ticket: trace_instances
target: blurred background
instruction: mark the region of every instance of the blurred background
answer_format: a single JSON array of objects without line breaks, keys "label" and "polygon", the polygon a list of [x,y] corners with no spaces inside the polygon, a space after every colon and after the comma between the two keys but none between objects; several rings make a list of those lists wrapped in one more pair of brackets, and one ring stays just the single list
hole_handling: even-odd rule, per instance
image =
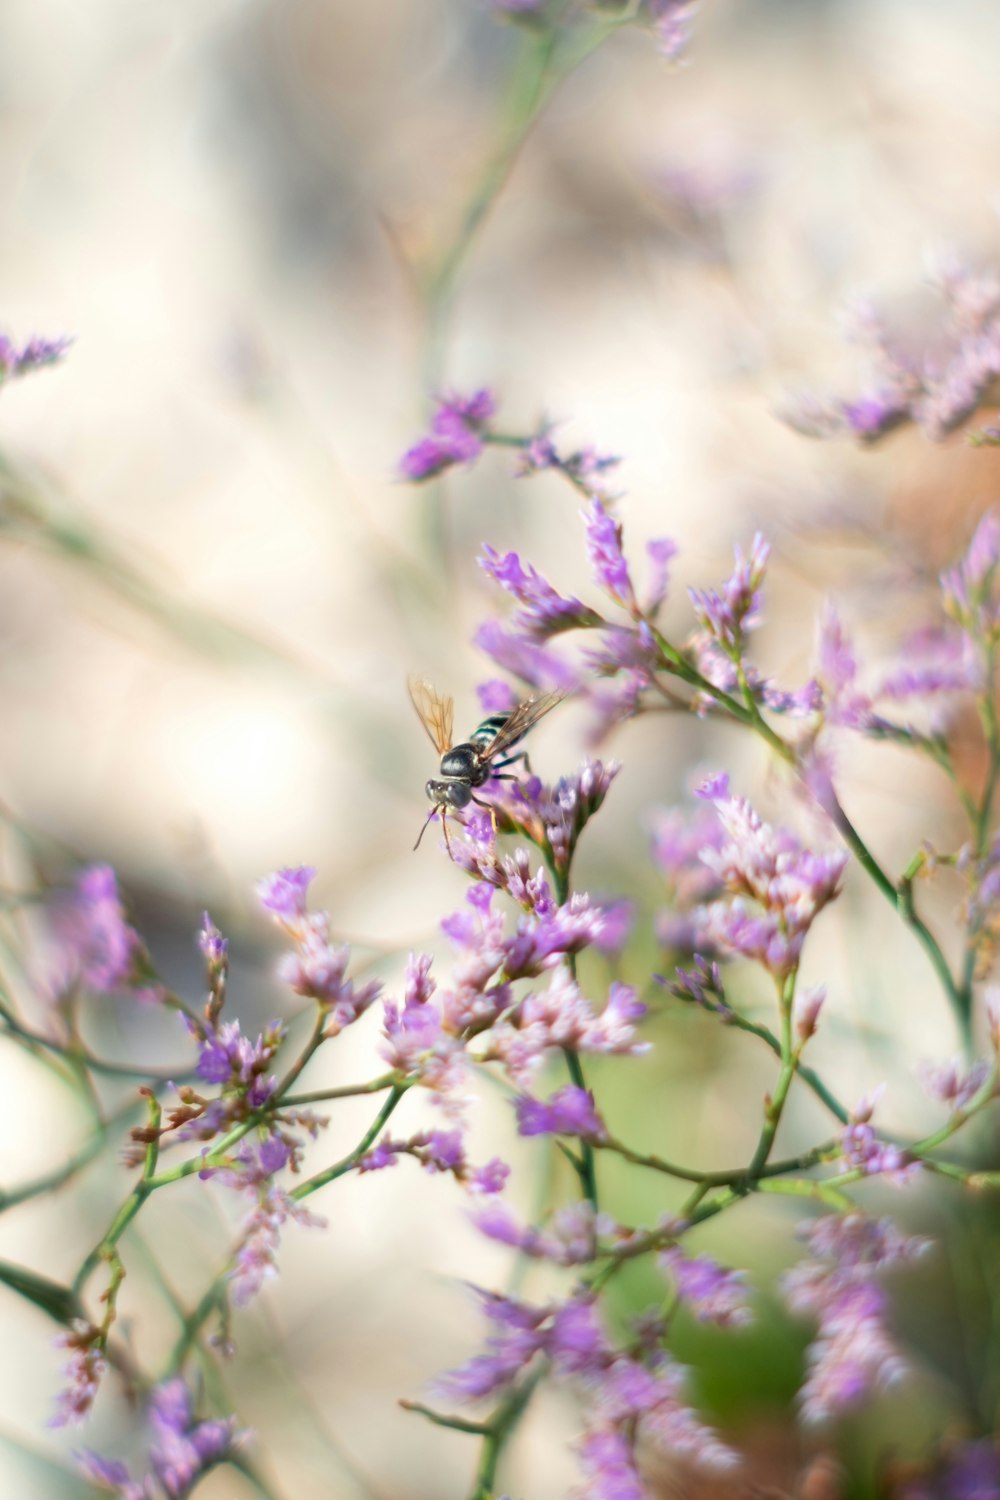
[{"label": "blurred background", "polygon": [[[75,337],[63,366],[7,386],[0,395],[0,774],[6,887],[65,879],[78,859],[113,862],[161,971],[195,1001],[203,984],[194,939],[205,906],[232,939],[231,1007],[249,1029],[291,1006],[271,977],[276,950],[254,909],[252,881],[284,863],[311,863],[335,929],[392,988],[410,947],[438,949],[437,921],[461,901],[464,881],[429,839],[412,855],[434,759],[406,698],[406,674],[420,672],[457,697],[457,727],[478,722],[475,684],[496,673],[470,646],[474,627],[498,607],[474,561],[481,541],[515,547],[569,594],[589,590],[576,497],[552,475],[517,482],[502,451],[419,491],[396,481],[398,456],[423,430],[432,389],[495,388],[505,430],[526,431],[548,413],[565,441],[619,454],[627,541],[669,534],[682,546],[667,622],[678,637],[690,624],[683,585],[717,583],[758,526],[776,543],[760,663],[790,687],[806,679],[819,603],[832,591],[867,652],[886,651],[930,606],[934,579],[998,491],[997,458],[956,436],[935,446],[909,427],[872,451],[804,440],[774,415],[787,389],[850,386],[857,373],[837,320],[850,296],[916,297],[931,253],[956,244],[976,263],[999,263],[996,60],[1000,13],[988,0],[705,0],[686,65],[668,67],[641,29],[624,30],[584,63],[550,102],[435,317],[425,295],[499,138],[523,36],[476,0],[87,0],[5,0],[0,9],[0,333]],[[239,1323],[229,1391],[277,1495],[421,1500],[465,1493],[472,1449],[395,1405],[478,1343],[462,1280],[503,1286],[510,1263],[469,1228],[457,1189],[403,1167],[328,1194],[326,1232],[288,1231],[280,1285]],[[792,1494],[829,1447],[846,1476],[809,1495],[874,1494],[889,1462],[919,1460],[937,1440],[988,1429],[996,1397],[996,1211],[915,1189],[905,1216],[946,1246],[899,1316],[928,1373],[831,1437],[798,1440],[789,1416],[804,1332],[772,1314],[758,1336],[688,1337],[708,1412],[754,1454],[760,1493]],[[957,1050],[951,1022],[921,954],[858,880],[829,917],[809,961],[833,997],[816,1064],[850,1100],[889,1076],[894,1129],[926,1120],[913,1065]],[[656,816],[722,763],[770,816],[798,816],[756,749],[700,722],[652,717],[623,728],[603,750],[625,766],[581,853],[580,885],[633,900],[640,932],[626,976],[645,990],[661,958],[652,933],[665,893],[648,854]],[[766,1054],[663,1001],[651,1025],[652,1057],[594,1071],[621,1136],[707,1165],[740,1159],[773,1069]],[[0,1492],[29,1499],[90,1493],[70,1472],[74,1436],[44,1434],[58,1362],[42,1315],[5,1296],[3,1317],[19,1356],[0,1362]],[[196,1302],[225,1235],[195,1188],[151,1203],[126,1288],[138,1355],[154,1368],[174,1337],[156,1277]],[[901,870],[924,836],[949,849],[964,835],[933,768],[886,748],[844,759],[846,805],[890,870]],[[7,1044],[0,1055],[0,1173],[11,1187],[66,1160],[84,1129],[79,1113],[27,1055]],[[0,1218],[0,1255],[65,1279],[104,1229],[130,1179],[116,1165],[87,1175],[69,1199],[27,1205]],[[525,1499],[562,1493],[571,1482],[574,1402],[549,1395],[517,1436],[506,1484]],[[742,1260],[763,1287],[795,1256],[791,1211],[745,1207],[703,1247]],[[92,1016],[94,1048],[185,1065],[190,1045],[174,1020],[107,1001]],[[571,707],[539,728],[532,760],[551,779],[580,761],[582,722]],[[378,1072],[375,1017],[309,1078],[313,1088]],[[611,1210],[651,1223],[672,1204],[627,1174],[607,1184]],[[108,1381],[87,1443],[117,1452],[131,1417]],[[370,1118],[364,1105],[339,1108],[315,1164],[350,1148]],[[523,1154],[522,1203],[537,1210],[559,1187]],[[491,1155],[507,1112],[488,1104],[476,1137]],[[205,1483],[206,1497],[253,1493],[228,1470]],[[946,887],[926,908],[945,933],[959,897]],[[752,1493],[701,1485],[665,1474],[663,1494]],[[824,1127],[806,1100],[790,1124],[808,1143]],[[640,1271],[619,1295],[639,1307],[657,1295]],[[598,1000],[610,972],[596,959],[584,976]]]}]

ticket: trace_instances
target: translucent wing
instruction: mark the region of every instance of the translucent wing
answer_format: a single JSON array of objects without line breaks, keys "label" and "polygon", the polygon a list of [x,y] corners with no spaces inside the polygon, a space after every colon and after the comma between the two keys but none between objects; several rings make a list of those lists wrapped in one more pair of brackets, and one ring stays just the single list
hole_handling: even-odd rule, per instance
[{"label": "translucent wing", "polygon": [[516,706],[510,716],[491,741],[482,748],[481,754],[488,759],[501,755],[519,741],[539,719],[559,703],[567,695],[562,691],[554,691],[525,700]]},{"label": "translucent wing", "polygon": [[430,683],[423,679],[411,676],[408,680],[408,688],[411,699],[418,716],[439,755],[443,754],[453,746],[453,698],[441,696]]}]

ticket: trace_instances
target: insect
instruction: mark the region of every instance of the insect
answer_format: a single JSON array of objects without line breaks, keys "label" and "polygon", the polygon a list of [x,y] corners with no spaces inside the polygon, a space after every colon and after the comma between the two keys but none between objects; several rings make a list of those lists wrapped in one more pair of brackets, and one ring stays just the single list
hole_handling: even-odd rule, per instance
[{"label": "insect", "polygon": [[445,819],[447,811],[465,809],[471,802],[489,808],[474,792],[491,778],[514,780],[503,770],[519,761],[531,772],[526,752],[507,754],[527,733],[532,726],[565,696],[561,691],[550,692],[526,699],[509,711],[492,714],[482,721],[465,742],[453,744],[453,699],[441,696],[426,680],[410,678],[408,684],[411,699],[418,715],[441,760],[439,777],[427,780],[425,790],[432,807],[413,849],[418,847],[426,828],[436,813],[440,813],[446,845],[451,856]]}]

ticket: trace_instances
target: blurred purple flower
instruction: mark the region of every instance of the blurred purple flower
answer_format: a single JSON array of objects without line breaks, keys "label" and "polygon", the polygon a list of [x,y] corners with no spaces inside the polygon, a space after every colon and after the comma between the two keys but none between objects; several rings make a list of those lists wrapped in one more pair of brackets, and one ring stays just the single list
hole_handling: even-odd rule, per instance
[{"label": "blurred purple flower", "polygon": [[661,1253],[660,1263],[673,1277],[679,1296],[699,1321],[712,1322],[724,1327],[743,1326],[753,1321],[753,1314],[749,1306],[745,1273],[726,1269],[709,1256],[691,1257],[675,1245]]},{"label": "blurred purple flower", "polygon": [[621,463],[619,457],[601,453],[591,445],[564,455],[558,451],[551,437],[553,426],[547,421],[520,451],[517,477],[526,477],[548,470],[554,470],[562,474],[572,485],[589,498],[611,499],[606,487],[607,475]]},{"label": "blurred purple flower", "polygon": [[9,336],[0,333],[0,388],[6,382],[61,361],[73,342],[71,337],[59,337],[54,339],[32,338],[20,347],[16,346]]},{"label": "blurred purple flower", "polygon": [[941,439],[967,419],[986,398],[1000,371],[1000,281],[994,273],[976,271],[953,255],[939,264],[934,280],[943,308],[937,326],[905,339],[890,329],[882,315],[869,303],[862,300],[849,309],[849,336],[864,348],[868,369],[860,394],[850,399],[823,400],[811,395],[790,400],[781,416],[805,434],[822,438],[845,432],[863,442],[874,442],[904,421],[913,421],[932,439]]},{"label": "blurred purple flower", "polygon": [[880,1138],[871,1122],[874,1112],[884,1088],[880,1087],[870,1096],[862,1099],[851,1113],[849,1125],[841,1131],[842,1170],[860,1169],[868,1176],[884,1176],[896,1185],[905,1185],[922,1172],[921,1163],[910,1156],[901,1148]]},{"label": "blurred purple flower", "polygon": [[76,1319],[68,1330],[60,1334],[54,1341],[55,1347],[69,1351],[69,1357],[61,1370],[67,1385],[57,1396],[55,1410],[48,1425],[54,1428],[82,1424],[88,1417],[99,1387],[101,1378],[107,1367],[107,1361],[99,1344],[100,1330],[81,1319]]},{"label": "blurred purple flower", "polygon": [[978,645],[990,646],[1000,640],[1000,599],[995,584],[1000,556],[1000,515],[990,510],[981,518],[965,555],[954,567],[940,575],[945,610]]},{"label": "blurred purple flower", "polygon": [[930,1097],[948,1105],[953,1113],[964,1110],[984,1085],[992,1070],[993,1064],[982,1059],[967,1069],[960,1058],[954,1058],[943,1064],[923,1063],[918,1070],[922,1084]]},{"label": "blurred purple flower", "polygon": [[138,1481],[131,1480],[125,1466],[88,1451],[77,1455],[77,1461],[88,1478],[125,1500],[187,1500],[198,1482],[208,1471],[227,1459],[250,1435],[245,1431],[238,1431],[235,1417],[198,1421],[193,1417],[190,1395],[182,1379],[174,1379],[154,1389],[150,1399],[149,1418],[151,1437],[149,1454],[150,1472]]},{"label": "blurred purple flower", "polygon": [[578,1444],[578,1451],[587,1484],[586,1494],[589,1500],[645,1500],[648,1493],[641,1479],[636,1465],[633,1445],[622,1432],[612,1427],[599,1427],[588,1430]]},{"label": "blurred purple flower", "polygon": [[607,590],[616,601],[629,609],[637,608],[634,591],[622,547],[622,526],[613,519],[599,499],[594,498],[583,515],[585,526],[587,551],[594,579],[599,586]]},{"label": "blurred purple flower", "polygon": [[995,1438],[985,1438],[951,1445],[938,1456],[929,1472],[905,1479],[898,1493],[898,1500],[996,1500],[1000,1493],[1000,1451]]},{"label": "blurred purple flower", "polygon": [[526,1136],[549,1134],[563,1134],[577,1136],[591,1140],[601,1140],[606,1134],[604,1124],[597,1112],[592,1094],[585,1089],[566,1084],[545,1102],[523,1094],[515,1102],[519,1134]]},{"label": "blurred purple flower", "polygon": [[229,1274],[233,1300],[237,1306],[244,1306],[258,1294],[265,1281],[277,1276],[281,1231],[290,1220],[305,1228],[323,1228],[326,1221],[301,1205],[273,1180],[298,1154],[298,1149],[279,1136],[272,1135],[255,1148],[245,1141],[239,1147],[232,1165],[216,1174],[230,1186],[254,1199],[254,1206],[242,1229]]},{"label": "blurred purple flower", "polygon": [[51,916],[58,955],[56,974],[48,984],[60,996],[78,984],[102,994],[128,989],[137,999],[154,1003],[162,999],[163,989],[155,978],[143,940],[126,919],[115,872],[109,865],[92,865],[79,872],[73,890],[56,898]]},{"label": "blurred purple flower", "polygon": [[543,1259],[562,1266],[585,1264],[594,1260],[598,1252],[598,1236],[611,1237],[616,1227],[612,1219],[596,1212],[586,1199],[575,1202],[557,1211],[553,1218],[551,1228],[543,1229],[520,1225],[510,1209],[496,1198],[472,1215],[476,1227],[489,1238],[514,1248],[534,1259]]},{"label": "blurred purple flower", "polygon": [[845,1215],[828,1214],[803,1231],[815,1259],[805,1260],[783,1277],[782,1291],[792,1311],[815,1319],[819,1329],[808,1354],[809,1372],[799,1397],[805,1421],[818,1424],[857,1403],[864,1395],[897,1382],[906,1372],[908,1366],[885,1328],[886,1294],[873,1278],[882,1267],[913,1259],[926,1251],[929,1242],[904,1236],[888,1219],[873,1221],[856,1212]]},{"label": "blurred purple flower", "polygon": [[435,476],[457,463],[471,463],[480,456],[484,446],[483,432],[495,409],[495,399],[488,389],[481,389],[466,399],[457,395],[439,398],[429,433],[404,453],[399,465],[401,478],[413,482],[419,482]]},{"label": "blurred purple flower", "polygon": [[695,15],[698,8],[698,0],[646,0],[646,8],[657,39],[660,51],[667,60],[673,62],[681,58],[689,45]]},{"label": "blurred purple flower", "polygon": [[315,868],[306,866],[286,867],[257,881],[256,891],[261,905],[283,925],[290,924],[297,930],[299,921],[306,915],[308,907],[308,889],[316,874]]}]

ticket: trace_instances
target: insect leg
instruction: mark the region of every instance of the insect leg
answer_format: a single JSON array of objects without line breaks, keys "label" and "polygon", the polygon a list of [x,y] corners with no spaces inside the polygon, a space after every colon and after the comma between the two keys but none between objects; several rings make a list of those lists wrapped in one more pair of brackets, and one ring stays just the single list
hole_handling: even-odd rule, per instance
[{"label": "insect leg", "polygon": [[[498,824],[495,809],[492,804],[484,801],[473,794],[472,801],[489,812],[491,819],[494,837],[496,837],[498,830]],[[496,779],[513,780],[517,778],[509,777],[500,777]]]},{"label": "insect leg", "polygon": [[[504,768],[513,765],[518,762],[522,762],[524,767],[525,772],[529,775],[533,774],[530,764],[527,751],[521,751],[513,755],[502,758],[495,761],[494,765],[499,768]],[[510,778],[499,778],[502,779],[512,779]]]}]

